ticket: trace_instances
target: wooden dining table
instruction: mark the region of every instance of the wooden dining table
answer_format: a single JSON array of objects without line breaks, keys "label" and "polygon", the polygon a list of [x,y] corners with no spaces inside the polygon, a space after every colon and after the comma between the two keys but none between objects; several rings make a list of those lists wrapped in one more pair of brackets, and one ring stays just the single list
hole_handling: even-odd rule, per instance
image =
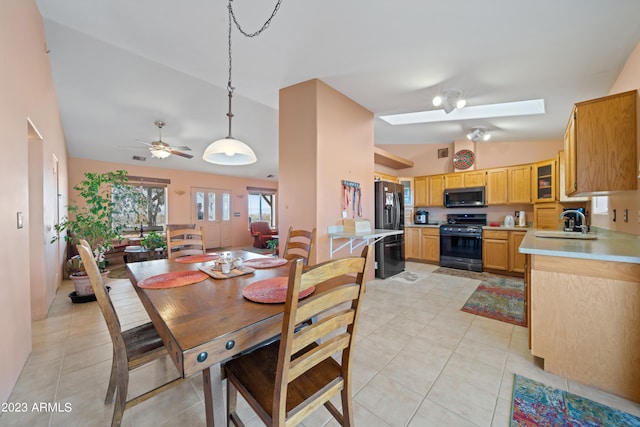
[{"label": "wooden dining table", "polygon": [[[241,293],[244,287],[259,280],[288,275],[291,263],[272,268],[256,269],[253,273],[231,278],[219,279],[209,278],[191,285],[159,289],[140,288],[137,284],[144,279],[165,273],[198,269],[203,266],[211,266],[214,262],[192,263],[180,263],[173,260],[164,259],[127,264],[128,275],[143,305],[166,347],[181,376],[186,377],[201,372],[203,377],[207,426],[226,426],[222,363],[240,353],[251,349],[277,336],[281,332],[283,316],[284,303],[257,303],[245,299]],[[241,257],[246,260],[265,256],[245,251],[232,251],[232,257]],[[322,286],[330,287],[349,282],[353,278],[345,277]],[[316,292],[321,291],[323,287],[317,287]]]}]

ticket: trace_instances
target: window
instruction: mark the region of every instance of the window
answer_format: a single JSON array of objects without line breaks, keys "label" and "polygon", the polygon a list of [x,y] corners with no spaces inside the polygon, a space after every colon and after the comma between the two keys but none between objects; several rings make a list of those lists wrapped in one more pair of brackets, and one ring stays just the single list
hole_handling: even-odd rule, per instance
[{"label": "window", "polygon": [[249,224],[258,221],[267,221],[273,229],[277,226],[275,222],[276,216],[275,208],[276,204],[276,194],[274,189],[267,189],[248,187],[248,212]]},{"label": "window", "polygon": [[163,184],[169,180],[164,180],[136,177],[129,177],[129,182],[125,185],[117,185],[112,190],[112,199],[115,206],[112,224],[123,232],[136,231],[142,226],[144,230],[162,230],[167,218],[166,185]]},{"label": "window", "polygon": [[592,197],[592,213],[595,214],[608,214],[608,196],[596,196]]}]

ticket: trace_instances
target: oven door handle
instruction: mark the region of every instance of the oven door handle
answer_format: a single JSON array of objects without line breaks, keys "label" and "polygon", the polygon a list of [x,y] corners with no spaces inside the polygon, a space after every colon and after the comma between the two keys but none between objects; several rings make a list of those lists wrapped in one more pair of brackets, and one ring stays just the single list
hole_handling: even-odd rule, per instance
[{"label": "oven door handle", "polygon": [[441,233],[440,236],[443,237],[466,237],[478,239],[481,239],[482,237],[481,235],[477,235],[462,233]]}]

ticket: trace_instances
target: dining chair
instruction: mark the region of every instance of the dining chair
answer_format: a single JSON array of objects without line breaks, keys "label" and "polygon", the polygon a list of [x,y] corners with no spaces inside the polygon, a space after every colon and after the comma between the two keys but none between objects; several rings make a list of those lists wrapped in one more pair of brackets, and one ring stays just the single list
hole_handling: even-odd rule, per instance
[{"label": "dining chair", "polygon": [[283,258],[290,260],[294,260],[299,258],[303,259],[304,265],[308,265],[312,259],[314,248],[316,233],[316,227],[312,231],[302,230],[295,230],[290,226],[288,233],[287,239],[284,251]]},{"label": "dining chair", "polygon": [[168,229],[167,234],[167,252],[169,260],[181,256],[200,254],[204,254],[206,251],[204,233],[202,227],[194,229],[188,228],[178,229]]},{"label": "dining chair", "polygon": [[[290,269],[281,335],[279,340],[233,359],[227,362],[224,367],[227,378],[227,421],[237,426],[243,425],[236,411],[238,391],[267,426],[295,426],[323,404],[342,426],[354,426],[351,375],[352,353],[362,296],[365,289],[365,274],[371,261],[371,247],[365,246],[360,257],[349,257],[328,261],[303,270],[303,259],[294,260]],[[352,275],[353,282],[320,290],[326,282],[339,278],[345,275]],[[299,293],[315,285],[317,291],[299,301]],[[300,323],[314,316],[318,316],[318,321],[303,328],[296,328]],[[341,395],[342,412],[338,410],[330,399],[337,394]]]},{"label": "dining chair", "polygon": [[123,331],[118,317],[90,247],[86,241],[82,241],[76,246],[81,257],[85,270],[88,275],[100,309],[106,322],[113,345],[113,355],[111,372],[105,400],[105,404],[110,404],[115,401],[111,427],[117,427],[121,425],[124,411],[184,381],[182,377],[177,378],[139,395],[127,400],[129,377],[129,372],[144,365],[169,355],[159,335],[151,322],[146,323]]}]

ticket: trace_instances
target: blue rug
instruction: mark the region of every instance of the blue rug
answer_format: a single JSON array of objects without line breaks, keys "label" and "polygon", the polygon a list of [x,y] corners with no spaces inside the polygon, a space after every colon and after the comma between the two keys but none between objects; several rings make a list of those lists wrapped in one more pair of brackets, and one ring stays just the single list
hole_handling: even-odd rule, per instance
[{"label": "blue rug", "polygon": [[640,427],[640,418],[566,391],[560,390],[530,379],[515,374],[512,403],[511,422],[511,427],[530,427],[535,426],[548,427]]}]

